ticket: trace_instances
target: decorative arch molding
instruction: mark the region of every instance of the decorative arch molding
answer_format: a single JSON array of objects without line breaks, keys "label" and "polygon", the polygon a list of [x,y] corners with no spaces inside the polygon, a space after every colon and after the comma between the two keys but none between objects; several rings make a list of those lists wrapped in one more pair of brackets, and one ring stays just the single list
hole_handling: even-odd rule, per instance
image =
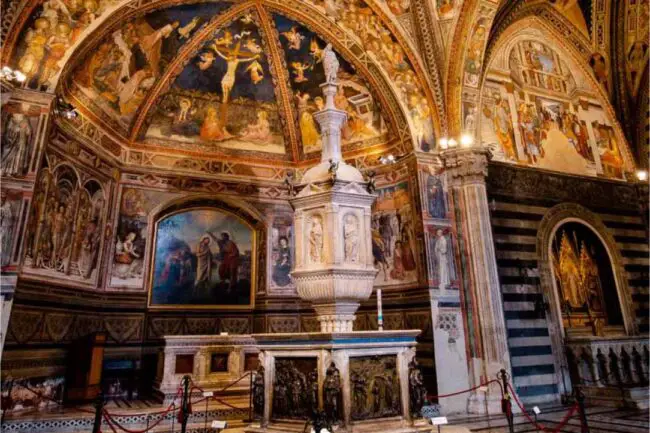
[{"label": "decorative arch molding", "polygon": [[[633,172],[636,166],[634,158],[620,124],[606,92],[596,80],[588,64],[590,51],[585,48],[579,49],[571,42],[571,38],[565,38],[556,27],[551,25],[541,17],[528,15],[515,22],[507,28],[491,46],[484,60],[480,84],[479,107],[482,103],[484,86],[487,80],[487,74],[496,58],[494,54],[510,47],[522,32],[528,32],[534,29],[548,36],[547,44],[550,40],[554,46],[558,47],[560,52],[568,55],[572,63],[579,68],[582,77],[602,106],[605,112],[611,121],[619,143],[622,143],[622,152],[626,171]],[[478,120],[476,131],[480,131],[481,126]],[[540,8],[545,10],[548,8]]]},{"label": "decorative arch molding", "polygon": [[[496,47],[497,42],[502,39],[503,33],[515,23],[528,17],[537,17],[542,21],[546,22],[573,45],[586,64],[592,52],[589,41],[573,24],[556,9],[545,1],[527,2],[516,0],[503,0],[496,2],[485,0],[467,0],[463,3],[451,48],[449,53],[462,53],[456,58],[451,57],[446,77],[456,77],[447,81],[446,91],[447,109],[447,117],[450,134],[459,134],[462,129],[463,114],[461,108],[464,99],[482,89],[489,62]],[[470,34],[472,27],[469,23],[476,22],[481,15],[486,21],[486,27],[489,31],[489,37],[482,53],[483,59],[478,88],[466,85],[463,81],[463,67],[467,57]],[[492,9],[494,13],[487,15],[480,10],[486,11]]]},{"label": "decorative arch molding", "polygon": [[609,257],[611,264],[626,334],[633,335],[637,333],[634,321],[632,298],[628,285],[622,257],[619,251],[614,238],[607,229],[599,216],[582,206],[572,203],[563,203],[552,208],[546,213],[540,223],[537,236],[536,250],[541,288],[548,296],[551,306],[550,312],[551,316],[550,324],[552,341],[556,348],[561,348],[564,331],[562,324],[561,311],[557,308],[559,304],[558,293],[555,287],[550,254],[550,246],[557,231],[562,225],[568,222],[577,222],[589,228],[601,241]]},{"label": "decorative arch molding", "polygon": [[[482,10],[486,12],[491,10],[491,14],[485,15],[487,31],[492,26],[497,5],[487,0],[467,0],[463,2],[455,29],[453,40],[449,49],[450,59],[446,75],[446,99],[448,130],[448,135],[458,135],[462,130],[463,114],[461,108],[463,98],[469,93],[476,93],[481,89],[465,85],[463,72],[468,52],[468,46],[472,35],[471,31],[474,27],[470,24],[477,21],[481,15]],[[450,53],[457,53],[461,54],[454,57]],[[485,46],[480,56],[484,57]],[[485,61],[481,64],[485,66]]]},{"label": "decorative arch molding", "polygon": [[[487,65],[504,33],[509,30],[511,26],[524,19],[530,17],[537,17],[561,34],[569,44],[574,46],[576,51],[581,55],[585,62],[588,62],[589,58],[593,51],[590,42],[585,35],[581,32],[559,11],[547,2],[528,3],[524,2],[518,2],[512,9],[509,14],[497,22],[495,27],[491,31],[489,40],[485,51],[484,64]],[[484,68],[482,72],[484,76],[488,68]]]},{"label": "decorative arch molding", "polygon": [[[144,262],[149,269],[145,274],[144,288],[146,292],[151,284],[151,268],[153,264],[155,245],[153,245],[155,237],[156,223],[166,216],[185,209],[200,207],[208,207],[223,211],[239,218],[251,227],[255,233],[256,250],[262,252],[266,250],[267,229],[264,216],[258,210],[248,203],[242,200],[221,194],[192,194],[190,195],[171,199],[160,204],[149,213],[148,220],[146,254]],[[266,254],[257,254],[255,290],[257,294],[266,292]]]}]

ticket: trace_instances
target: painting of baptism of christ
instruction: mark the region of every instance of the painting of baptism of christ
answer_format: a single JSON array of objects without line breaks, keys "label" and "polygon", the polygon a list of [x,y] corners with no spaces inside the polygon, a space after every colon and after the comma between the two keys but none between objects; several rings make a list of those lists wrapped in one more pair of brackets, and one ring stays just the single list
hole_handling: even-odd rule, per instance
[{"label": "painting of baptism of christ", "polygon": [[234,215],[215,208],[194,208],[169,215],[158,221],[155,236],[155,247],[151,277],[150,306],[161,308],[172,308],[176,307],[189,308],[252,308],[253,296],[255,235],[253,230],[245,223]]}]

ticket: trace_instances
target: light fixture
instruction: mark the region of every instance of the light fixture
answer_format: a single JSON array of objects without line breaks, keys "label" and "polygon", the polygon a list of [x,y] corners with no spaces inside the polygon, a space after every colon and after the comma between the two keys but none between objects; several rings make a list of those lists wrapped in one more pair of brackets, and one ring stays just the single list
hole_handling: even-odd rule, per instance
[{"label": "light fixture", "polygon": [[447,149],[448,147],[448,142],[449,142],[448,138],[444,137],[440,139],[439,142],[441,149]]},{"label": "light fixture", "polygon": [[448,147],[450,148],[454,148],[458,145],[457,141],[453,138],[452,138],[448,140]]},{"label": "light fixture", "polygon": [[470,147],[472,146],[474,142],[474,138],[472,135],[468,134],[463,134],[461,137],[460,142],[462,147]]},{"label": "light fixture", "polygon": [[648,171],[646,170],[639,170],[636,172],[636,176],[639,181],[644,182],[647,180],[648,180]]},{"label": "light fixture", "polygon": [[18,70],[14,70],[6,66],[5,66],[0,69],[0,79],[10,81],[15,81],[19,83],[23,83],[27,78],[25,74]]},{"label": "light fixture", "polygon": [[389,154],[385,156],[383,155],[379,157],[379,162],[384,165],[392,164],[396,163],[396,162],[399,157],[396,158],[393,154]]}]

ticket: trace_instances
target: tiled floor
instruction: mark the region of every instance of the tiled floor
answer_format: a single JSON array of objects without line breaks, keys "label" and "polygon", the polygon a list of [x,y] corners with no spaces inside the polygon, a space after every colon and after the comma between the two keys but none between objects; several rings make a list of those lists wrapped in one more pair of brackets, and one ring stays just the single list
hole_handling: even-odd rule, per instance
[{"label": "tiled floor", "polygon": [[[635,411],[619,409],[591,407],[587,409],[587,422],[590,433],[647,433],[650,427],[648,411]],[[460,420],[454,420],[452,424],[461,423],[468,427],[472,432],[491,433],[509,433],[504,417],[491,417]],[[567,413],[568,407],[547,408],[538,416],[538,423],[550,431],[554,431]],[[515,433],[535,432],[540,431],[521,414],[516,416],[514,429]],[[558,433],[581,433],[580,419],[577,412]]]},{"label": "tiled floor", "polygon": [[[18,417],[7,417],[0,431],[10,433],[53,433],[90,432],[92,428],[92,414],[67,409],[63,411],[55,411],[36,416],[28,414]],[[650,426],[648,411],[636,411],[597,407],[587,408],[589,433],[648,433]],[[248,400],[243,398],[235,403],[237,411],[217,403],[211,403],[208,409],[208,416],[205,415],[205,406],[198,404],[194,406],[189,431],[196,432],[202,431],[206,421],[208,426],[213,418],[228,419],[230,425],[239,428],[227,430],[223,433],[240,433],[244,425],[242,421],[248,413]],[[489,416],[473,416],[449,417],[450,424],[441,430],[441,433],[463,432],[502,433],[509,433],[504,415]],[[120,422],[126,427],[133,429],[141,429],[147,425],[147,417],[137,414],[158,412],[161,405],[148,401],[139,401],[128,403],[124,401],[112,401],[107,406],[109,412],[118,415]],[[554,431],[567,412],[567,407],[544,408],[544,413],[539,415],[538,422],[550,431]],[[537,432],[536,426],[531,425],[522,414],[515,416],[515,426],[514,431],[518,433]],[[577,412],[558,433],[581,433],[580,421]],[[153,431],[164,432],[178,431],[178,425],[173,416],[169,416]],[[156,417],[149,417],[150,422]],[[83,409],[91,409],[90,405]]]}]

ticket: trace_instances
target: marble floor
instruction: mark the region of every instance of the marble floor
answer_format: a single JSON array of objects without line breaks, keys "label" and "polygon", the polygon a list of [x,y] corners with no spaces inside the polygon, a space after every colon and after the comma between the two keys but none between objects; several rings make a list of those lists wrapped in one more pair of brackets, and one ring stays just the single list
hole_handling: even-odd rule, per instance
[{"label": "marble floor", "polygon": [[[68,409],[44,413],[36,417],[32,414],[5,418],[2,424],[1,432],[22,433],[89,433],[92,429],[92,414]],[[650,428],[648,411],[637,411],[599,407],[588,407],[587,416],[590,433],[647,433]],[[207,408],[202,404],[195,404],[188,428],[188,433],[196,433],[213,432],[213,430],[205,430],[205,424],[210,425],[212,419],[227,419],[230,427],[223,433],[241,433],[246,425],[243,420],[248,416],[248,398],[241,398],[236,401],[228,400],[233,407],[211,402]],[[132,429],[141,429],[147,426],[147,418],[150,423],[157,418],[154,413],[160,411],[159,403],[138,400],[134,402],[112,401],[106,406],[110,413],[117,414],[117,418],[123,426]],[[508,433],[508,428],[504,416],[453,416],[449,418],[450,424],[441,428],[441,433],[467,433],[471,432],[492,433]],[[538,422],[550,431],[554,431],[567,412],[567,407],[558,406],[543,409],[543,413],[539,415]],[[156,432],[179,432],[179,426],[174,416],[169,416],[151,431]],[[535,432],[539,431],[521,414],[515,416],[515,433]],[[579,417],[576,413],[558,433],[581,433]],[[92,406],[87,406],[82,409],[91,410]],[[438,431],[433,428],[432,433]]]},{"label": "marble floor", "polygon": [[[587,420],[590,433],[647,433],[650,428],[649,416],[648,411],[637,411],[599,407],[587,407]],[[491,433],[508,433],[509,431],[504,416],[488,417],[456,418],[450,421],[454,425],[462,424],[472,432]],[[568,407],[559,406],[544,409],[537,419],[538,423],[550,431],[554,431],[567,413]],[[525,416],[520,414],[515,416],[515,426],[514,430],[516,433],[537,432],[537,428],[528,421]],[[577,412],[557,433],[581,433],[580,419]]]}]

